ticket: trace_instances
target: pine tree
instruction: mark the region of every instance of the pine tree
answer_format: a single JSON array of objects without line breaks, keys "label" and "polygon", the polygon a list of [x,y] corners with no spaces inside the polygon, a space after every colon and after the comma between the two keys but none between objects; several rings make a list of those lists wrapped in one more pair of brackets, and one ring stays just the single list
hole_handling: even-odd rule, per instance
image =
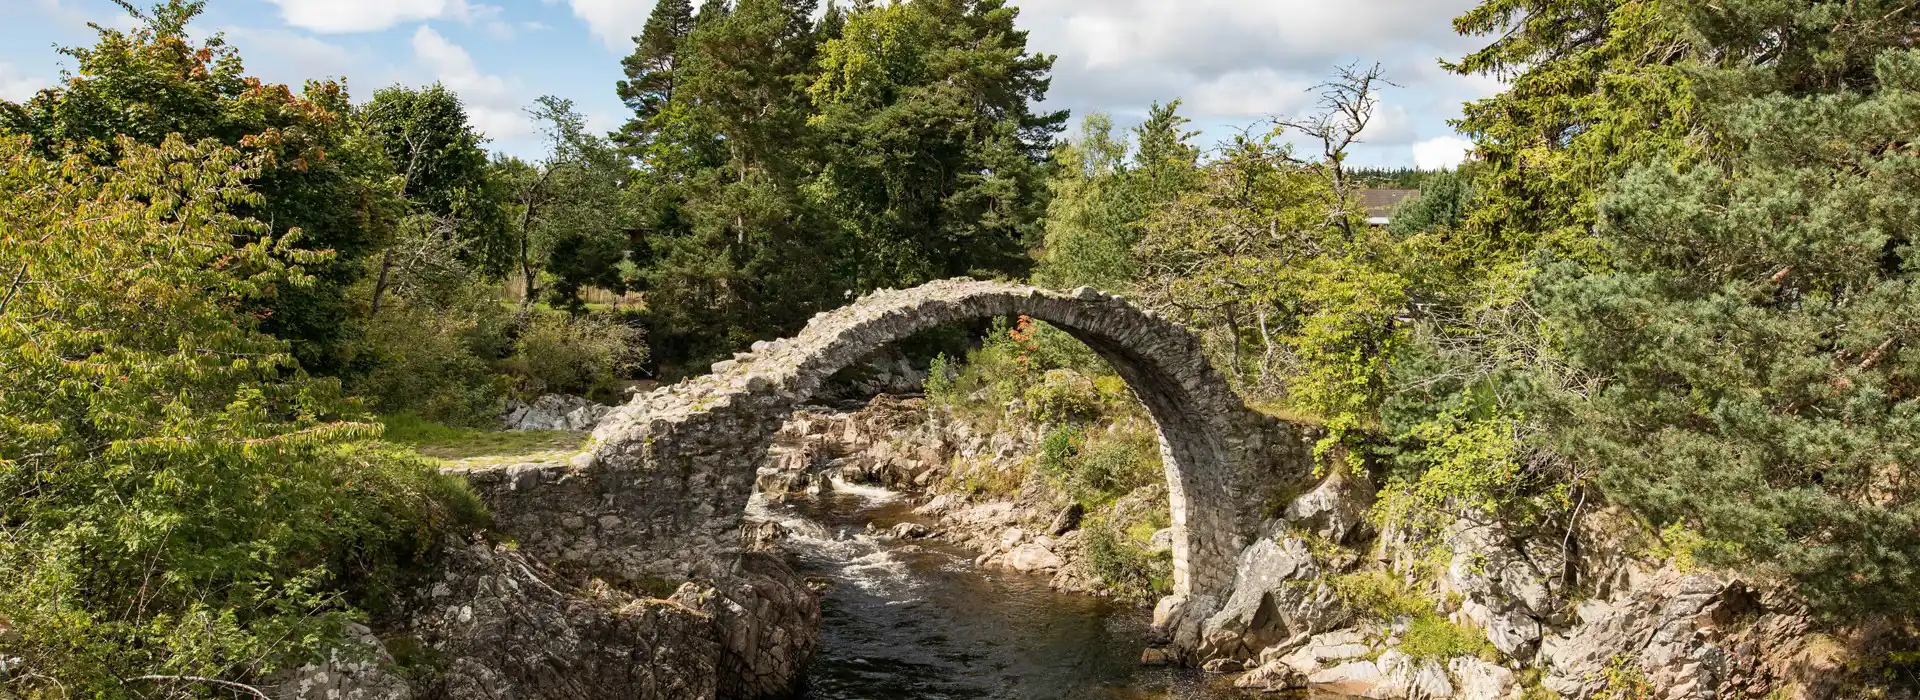
[{"label": "pine tree", "polygon": [[694,29],[695,21],[691,0],[658,0],[640,36],[635,38],[635,51],[621,61],[627,79],[616,83],[616,93],[634,114],[614,137],[622,147],[630,150],[640,148],[650,140],[660,127],[656,122],[662,112],[672,101],[680,80],[679,59],[685,41]]},{"label": "pine tree", "polygon": [[[1819,34],[1832,48],[1817,61],[1769,60],[1757,67],[1697,68],[1700,84],[1716,86],[1712,125],[1725,156],[1692,167],[1644,166],[1611,185],[1599,208],[1598,232],[1610,255],[1607,269],[1553,268],[1539,301],[1575,371],[1594,380],[1586,391],[1555,395],[1541,413],[1551,418],[1555,447],[1575,460],[1598,467],[1605,494],[1679,537],[1702,561],[1792,578],[1805,596],[1829,613],[1910,616],[1920,609],[1920,435],[1920,252],[1920,156],[1908,145],[1920,128],[1920,52],[1893,46],[1920,23],[1909,17],[1903,30],[1839,21],[1829,12],[1776,13],[1774,3],[1726,3],[1710,25],[1748,28],[1725,53],[1761,55],[1762,37],[1800,34],[1808,25],[1857,29]],[[1881,45],[1872,70],[1861,75],[1857,47]],[[1858,17],[1883,17],[1889,8],[1861,2]]]},{"label": "pine tree", "polygon": [[1066,113],[1035,111],[1049,89],[1053,57],[1027,51],[1027,33],[1016,28],[1017,10],[998,0],[932,0],[859,9],[851,15],[841,37],[823,45],[819,73],[809,90],[827,151],[823,182],[824,197],[844,224],[850,247],[870,252],[852,261],[847,274],[859,289],[906,285],[958,275],[1023,274],[1030,261],[1027,249],[1039,242],[1046,198],[1045,166]]}]

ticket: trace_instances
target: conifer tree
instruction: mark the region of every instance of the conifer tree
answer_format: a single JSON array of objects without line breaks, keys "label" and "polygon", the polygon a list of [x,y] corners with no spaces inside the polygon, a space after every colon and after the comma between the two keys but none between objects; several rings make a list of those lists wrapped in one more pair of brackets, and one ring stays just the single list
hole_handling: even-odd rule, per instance
[{"label": "conifer tree", "polygon": [[647,143],[659,128],[655,121],[673,99],[680,80],[679,63],[680,53],[687,37],[693,31],[695,20],[691,0],[658,0],[640,37],[636,37],[634,52],[621,61],[627,79],[616,83],[616,93],[634,114],[616,135],[616,142],[631,150]]}]

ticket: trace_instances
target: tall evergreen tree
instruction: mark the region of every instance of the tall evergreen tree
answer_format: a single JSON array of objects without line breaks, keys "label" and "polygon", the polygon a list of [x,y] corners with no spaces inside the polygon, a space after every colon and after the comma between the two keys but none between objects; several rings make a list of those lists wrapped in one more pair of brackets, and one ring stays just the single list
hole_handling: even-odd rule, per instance
[{"label": "tall evergreen tree", "polygon": [[685,41],[694,29],[695,19],[691,0],[658,0],[640,37],[636,37],[634,52],[621,61],[627,79],[616,83],[616,93],[634,114],[614,137],[623,148],[634,149],[648,142],[661,125],[654,123],[670,103],[680,82],[679,58]]},{"label": "tall evergreen tree", "polygon": [[866,253],[848,261],[848,276],[858,288],[907,285],[948,276],[1023,274],[1029,262],[1026,250],[1040,241],[1045,201],[1046,161],[1067,114],[1034,111],[1050,87],[1051,56],[1027,51],[1027,33],[1015,27],[1018,11],[999,0],[932,0],[859,9],[850,17],[841,37],[823,45],[819,74],[809,90],[828,149],[820,190],[843,224],[850,245]]},{"label": "tall evergreen tree", "polygon": [[[1798,97],[1776,92],[1715,110],[1729,155],[1720,161],[1682,171],[1667,167],[1641,168],[1614,185],[1599,209],[1601,238],[1613,254],[1606,272],[1553,271],[1541,302],[1577,372],[1596,378],[1592,389],[1553,402],[1556,445],[1575,458],[1600,467],[1605,492],[1657,525],[1695,534],[1700,559],[1797,579],[1804,594],[1829,612],[1879,612],[1910,616],[1920,607],[1920,350],[1913,347],[1920,321],[1920,158],[1904,144],[1920,131],[1920,52],[1900,48],[1881,54],[1874,84],[1840,83],[1825,95]],[[1791,83],[1744,70],[1707,75],[1779,88]]]}]

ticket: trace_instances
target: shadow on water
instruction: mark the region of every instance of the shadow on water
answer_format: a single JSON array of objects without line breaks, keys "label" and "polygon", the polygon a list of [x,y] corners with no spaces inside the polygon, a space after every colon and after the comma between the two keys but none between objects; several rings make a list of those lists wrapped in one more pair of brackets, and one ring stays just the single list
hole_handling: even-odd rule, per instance
[{"label": "shadow on water", "polygon": [[882,490],[843,486],[835,492],[771,506],[755,502],[754,517],[781,522],[791,532],[787,545],[799,558],[803,573],[835,581],[823,600],[822,649],[810,672],[809,688],[801,697],[816,700],[976,699],[985,700],[1219,700],[1283,696],[1247,694],[1192,670],[1142,667],[1136,662],[1147,641],[1148,612],[1099,598],[1052,591],[1044,577],[974,567],[968,552],[939,542],[899,543],[871,537],[869,531],[916,519],[905,500]]}]

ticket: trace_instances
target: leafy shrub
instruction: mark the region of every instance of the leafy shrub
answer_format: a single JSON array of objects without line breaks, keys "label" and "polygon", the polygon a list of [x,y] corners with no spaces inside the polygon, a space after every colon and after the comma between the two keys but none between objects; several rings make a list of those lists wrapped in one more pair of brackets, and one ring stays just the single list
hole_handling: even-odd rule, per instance
[{"label": "leafy shrub", "polygon": [[277,286],[305,281],[304,265],[326,260],[226,208],[260,204],[247,185],[260,163],[231,149],[172,138],[153,148],[122,138],[118,163],[100,169],[75,156],[57,164],[34,155],[24,138],[0,137],[0,255],[19,282],[0,305],[0,473],[0,614],[20,637],[7,649],[65,697],[126,697],[128,678],[151,674],[246,679],[307,658],[359,613],[354,603],[381,600],[401,566],[425,551],[438,531],[479,512],[462,484],[439,475],[425,461],[368,440],[379,432],[330,380],[311,379],[293,360],[287,343],[263,333],[252,310]]},{"label": "leafy shrub", "polygon": [[481,299],[485,303],[442,308],[425,305],[396,304],[363,321],[354,364],[362,369],[349,376],[348,387],[353,394],[366,398],[382,414],[412,413],[445,424],[482,427],[496,422],[506,400],[507,382],[494,371],[493,358],[503,339],[504,319],[485,315],[489,310],[496,316],[505,315],[497,302]]},{"label": "leafy shrub", "polygon": [[617,399],[621,380],[627,378],[646,360],[646,349],[641,331],[609,315],[599,314],[572,315],[553,313],[539,313],[532,316],[515,342],[515,349],[507,364],[508,371],[515,379],[519,392],[526,397],[552,393],[575,394],[608,401]]},{"label": "leafy shrub", "polygon": [[1496,653],[1482,631],[1477,628],[1452,622],[1446,618],[1430,610],[1412,617],[1401,641],[1400,650],[1411,658],[1443,661],[1462,656],[1485,657]]},{"label": "leafy shrub", "polygon": [[1070,481],[1073,469],[1072,460],[1079,454],[1084,436],[1084,429],[1073,426],[1062,425],[1052,428],[1041,441],[1037,464],[1043,474],[1063,482]]},{"label": "leafy shrub", "polygon": [[1096,431],[1075,461],[1074,480],[1083,500],[1093,500],[1089,505],[1102,504],[1127,493],[1164,479],[1157,435],[1149,427],[1136,423],[1120,424],[1117,429]]},{"label": "leafy shrub", "polygon": [[1518,417],[1502,413],[1474,417],[1452,409],[1418,422],[1395,437],[1400,465],[1381,491],[1368,517],[1383,530],[1395,531],[1411,548],[1439,556],[1440,531],[1465,511],[1493,512],[1513,523],[1524,525],[1573,509],[1570,480],[1556,468],[1522,467],[1523,460],[1551,464],[1553,460],[1535,459],[1523,436],[1526,426]]},{"label": "leafy shrub", "polygon": [[955,389],[958,372],[946,353],[940,353],[933,358],[929,365],[927,378],[923,384],[923,392],[930,401],[946,404],[950,404],[957,400]]},{"label": "leafy shrub", "polygon": [[1085,376],[1072,370],[1056,369],[1047,371],[1039,382],[1026,388],[1023,395],[1029,418],[1038,424],[1085,423],[1099,417],[1102,401],[1095,384]]},{"label": "leafy shrub", "polygon": [[1334,576],[1327,579],[1336,596],[1352,609],[1369,614],[1381,620],[1390,620],[1404,616],[1415,616],[1431,613],[1435,607],[1434,603],[1418,593],[1399,576],[1384,570],[1369,570]]},{"label": "leafy shrub", "polygon": [[1093,518],[1085,526],[1086,565],[1091,573],[1100,578],[1117,597],[1129,600],[1145,600],[1164,595],[1172,591],[1171,555],[1156,555],[1149,553],[1143,544],[1120,532],[1103,518]]},{"label": "leafy shrub", "polygon": [[1101,507],[1126,494],[1163,479],[1157,434],[1139,422],[1118,423],[1111,429],[1065,426],[1055,426],[1042,439],[1037,464],[1041,473],[1089,509]]}]

